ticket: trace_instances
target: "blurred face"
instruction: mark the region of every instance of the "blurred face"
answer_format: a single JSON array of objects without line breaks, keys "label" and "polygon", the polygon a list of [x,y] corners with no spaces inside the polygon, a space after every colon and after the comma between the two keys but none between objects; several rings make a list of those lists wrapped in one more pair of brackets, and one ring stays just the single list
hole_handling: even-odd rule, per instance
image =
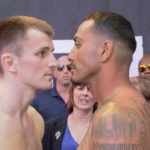
[{"label": "blurred face", "polygon": [[70,61],[68,60],[68,56],[64,56],[60,57],[57,61],[57,67],[55,71],[54,72],[55,76],[57,79],[57,83],[58,83],[64,86],[69,86],[71,81],[71,75],[72,77],[70,66]]},{"label": "blurred face", "polygon": [[73,96],[74,98],[74,105],[76,106],[73,106],[81,110],[89,110],[93,109],[94,104],[95,102],[93,97],[90,91],[89,92],[89,88],[88,86],[84,86],[80,85],[81,86],[76,86],[74,90]]},{"label": "blurred face", "polygon": [[147,58],[143,58],[143,59],[139,65],[139,76],[143,78],[145,78],[149,80],[150,80],[150,57],[145,57]]},{"label": "blurred face", "polygon": [[57,64],[56,60],[53,54],[54,46],[52,42],[52,39],[49,37],[44,33],[35,29],[29,29],[26,34],[26,36],[25,40],[23,44],[23,48],[21,56],[18,56],[17,59],[17,72],[18,78],[24,85],[29,86],[35,89],[47,89],[51,87],[52,86],[52,82],[53,70],[56,66]]},{"label": "blurred face", "polygon": [[92,20],[88,20],[88,21],[83,22],[79,27],[74,37],[74,46],[71,51],[69,55],[69,60],[71,61],[72,67],[73,69],[71,70],[73,74],[72,77],[72,79],[74,82],[89,83],[89,80],[95,76],[99,70],[99,63],[97,53],[98,48],[99,44],[99,40],[96,35],[92,32],[93,22]]}]

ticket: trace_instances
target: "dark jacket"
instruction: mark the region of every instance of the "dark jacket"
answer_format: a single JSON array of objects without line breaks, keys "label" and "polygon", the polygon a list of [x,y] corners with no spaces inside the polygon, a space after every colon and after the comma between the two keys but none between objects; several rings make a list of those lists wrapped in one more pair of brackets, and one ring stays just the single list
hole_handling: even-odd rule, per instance
[{"label": "dark jacket", "polygon": [[66,106],[67,106],[64,101],[62,97],[59,94],[55,86],[51,89],[47,90],[42,90],[37,92],[35,97],[31,104],[41,115],[45,121],[52,119],[56,117],[61,116],[67,114],[68,114]]},{"label": "dark jacket", "polygon": [[65,116],[58,117],[48,121],[45,124],[45,131],[44,136],[42,142],[43,146],[43,150],[61,150],[61,145],[64,134],[66,128],[68,115],[63,115]]}]

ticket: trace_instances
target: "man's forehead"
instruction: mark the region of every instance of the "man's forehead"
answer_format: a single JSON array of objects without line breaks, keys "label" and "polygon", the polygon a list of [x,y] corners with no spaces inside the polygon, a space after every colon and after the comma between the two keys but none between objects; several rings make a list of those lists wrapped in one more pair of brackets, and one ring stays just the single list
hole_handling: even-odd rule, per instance
[{"label": "man's forehead", "polygon": [[147,58],[143,58],[141,62],[142,63],[150,63],[150,57],[145,57]]},{"label": "man's forehead", "polygon": [[88,29],[92,27],[93,27],[94,23],[94,21],[92,20],[87,20],[83,22],[82,22],[79,27],[79,29],[84,29],[88,28]]},{"label": "man's forehead", "polygon": [[74,37],[74,41],[78,41],[76,40],[82,41],[82,36],[84,36],[86,34],[93,34],[92,30],[93,32],[93,28],[94,22],[93,20],[86,20],[88,21],[84,21],[83,24],[82,22],[78,29]]}]

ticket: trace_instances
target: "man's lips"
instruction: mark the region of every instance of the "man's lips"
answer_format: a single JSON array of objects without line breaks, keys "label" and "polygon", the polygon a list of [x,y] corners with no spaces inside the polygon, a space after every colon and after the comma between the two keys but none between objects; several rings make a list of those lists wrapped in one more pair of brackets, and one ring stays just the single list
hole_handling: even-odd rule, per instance
[{"label": "man's lips", "polygon": [[68,80],[69,78],[69,76],[64,76],[61,78]]},{"label": "man's lips", "polygon": [[51,79],[53,76],[53,74],[51,73],[46,73],[44,76],[47,78]]},{"label": "man's lips", "polygon": [[53,74],[51,73],[46,73],[45,76],[53,76]]}]

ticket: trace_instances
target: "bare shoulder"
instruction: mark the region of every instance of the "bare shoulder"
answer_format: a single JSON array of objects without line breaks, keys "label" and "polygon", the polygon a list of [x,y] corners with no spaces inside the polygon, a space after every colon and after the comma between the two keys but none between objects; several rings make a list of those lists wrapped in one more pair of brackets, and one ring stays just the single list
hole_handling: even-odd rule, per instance
[{"label": "bare shoulder", "polygon": [[28,113],[32,115],[33,118],[37,121],[43,122],[43,119],[39,112],[33,107],[31,106],[29,106],[28,111]]},{"label": "bare shoulder", "polygon": [[95,114],[91,123],[91,125],[86,136],[79,146],[78,150],[114,150],[112,149],[119,150],[131,149],[134,150],[149,150],[150,148],[150,142],[149,144],[150,138],[150,105],[138,94],[134,92],[131,93],[127,93],[123,95],[119,95],[119,94],[112,100],[111,101],[107,101],[101,108],[97,109],[96,113]]},{"label": "bare shoulder", "polygon": [[148,111],[147,107],[145,103],[138,103],[142,106],[133,106],[134,103],[128,104],[122,105],[124,104],[118,104],[111,102],[106,105],[101,109],[98,110],[94,118],[91,129],[91,143],[92,147],[90,147],[94,150],[98,149],[102,150],[113,149],[118,149],[123,150],[123,149],[144,150],[149,150],[150,148],[149,142],[150,138],[150,129],[148,124],[150,123],[150,118],[148,118]]},{"label": "bare shoulder", "polygon": [[40,112],[37,112],[35,108],[31,106],[29,106],[28,111],[28,112],[32,117],[33,118],[35,127],[41,138],[43,137],[44,131],[44,121],[42,117],[39,113]]}]

